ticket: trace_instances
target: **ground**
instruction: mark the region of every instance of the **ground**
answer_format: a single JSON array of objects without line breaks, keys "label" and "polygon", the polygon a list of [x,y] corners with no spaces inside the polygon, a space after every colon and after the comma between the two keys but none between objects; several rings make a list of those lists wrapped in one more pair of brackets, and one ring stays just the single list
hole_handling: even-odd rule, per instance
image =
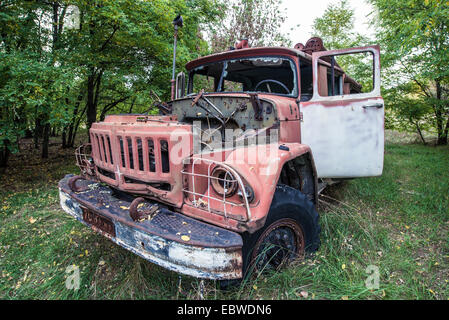
[{"label": "ground", "polygon": [[[295,262],[280,272],[253,276],[251,281],[229,291],[220,291],[213,281],[202,281],[166,270],[145,261],[85,227],[62,211],[59,206],[57,183],[66,173],[77,173],[72,150],[61,150],[58,145],[52,145],[50,159],[41,162],[38,152],[32,149],[13,156],[8,169],[0,175],[0,299],[235,299],[449,299],[449,148],[405,143],[393,135],[397,139],[387,139],[384,170],[382,177],[350,180],[330,188],[320,197],[321,247],[316,254],[302,261]],[[68,266],[79,266],[81,283],[79,290],[68,290],[65,285]],[[370,275],[377,267],[379,271],[379,289],[368,289],[365,282],[372,283]]]}]

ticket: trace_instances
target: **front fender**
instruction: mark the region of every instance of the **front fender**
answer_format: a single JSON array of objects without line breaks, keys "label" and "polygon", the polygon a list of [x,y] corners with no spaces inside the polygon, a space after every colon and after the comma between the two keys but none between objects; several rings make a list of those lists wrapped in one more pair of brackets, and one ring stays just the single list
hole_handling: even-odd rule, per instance
[{"label": "front fender", "polygon": [[249,185],[253,188],[255,195],[254,205],[252,209],[252,220],[246,224],[248,231],[252,232],[263,226],[271,205],[275,190],[284,164],[289,161],[305,154],[309,154],[309,158],[314,172],[315,184],[316,186],[316,174],[311,150],[309,146],[298,143],[286,143],[282,144],[274,143],[273,144],[249,146],[233,149],[226,157],[224,163],[235,169]]}]

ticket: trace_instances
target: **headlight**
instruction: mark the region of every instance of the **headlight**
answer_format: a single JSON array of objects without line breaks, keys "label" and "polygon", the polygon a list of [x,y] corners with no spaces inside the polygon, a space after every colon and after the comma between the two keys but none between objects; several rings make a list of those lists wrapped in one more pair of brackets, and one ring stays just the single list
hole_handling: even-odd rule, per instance
[{"label": "headlight", "polygon": [[[254,200],[254,191],[249,185],[245,185],[245,194],[249,204],[250,203]],[[244,200],[243,195],[240,189],[237,193],[242,201]]]},{"label": "headlight", "polygon": [[218,166],[213,169],[211,176],[211,183],[212,187],[216,193],[222,196],[229,197],[234,195],[238,188],[238,183],[234,176],[228,171],[222,167]]}]

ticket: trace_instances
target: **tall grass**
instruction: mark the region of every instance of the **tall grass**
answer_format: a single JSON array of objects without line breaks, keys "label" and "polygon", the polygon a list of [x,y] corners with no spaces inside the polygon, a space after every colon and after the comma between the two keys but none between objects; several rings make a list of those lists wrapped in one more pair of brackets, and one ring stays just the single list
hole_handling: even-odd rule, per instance
[{"label": "tall grass", "polygon": [[[76,173],[72,153],[68,151],[52,150],[52,158],[43,164],[31,155],[27,158],[20,156],[12,159],[11,169],[0,176],[3,187],[0,191],[0,298],[7,299],[219,299],[227,298],[248,299],[449,299],[449,236],[449,148],[414,145],[388,144],[386,148],[384,172],[381,177],[350,180],[327,189],[320,198],[321,247],[315,254],[303,260],[294,262],[281,271],[254,275],[240,286],[228,291],[220,291],[215,281],[203,281],[171,272],[149,263],[116,245],[72,219],[59,208],[57,181],[67,173]],[[69,290],[65,288],[66,268],[72,264],[80,267],[81,285],[79,290]],[[370,274],[366,272],[369,265],[379,268],[379,289],[368,289],[365,283]]]}]

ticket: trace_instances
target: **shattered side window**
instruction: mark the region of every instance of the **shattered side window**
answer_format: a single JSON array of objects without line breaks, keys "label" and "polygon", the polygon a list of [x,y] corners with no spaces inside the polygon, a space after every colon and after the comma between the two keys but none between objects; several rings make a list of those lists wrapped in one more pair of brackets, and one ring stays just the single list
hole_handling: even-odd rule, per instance
[{"label": "shattered side window", "polygon": [[345,53],[337,55],[322,56],[320,59],[328,64],[319,66],[318,85],[319,96],[330,96],[347,95],[372,92],[374,88],[374,55],[370,52],[358,52],[354,53]]},{"label": "shattered side window", "polygon": [[198,92],[203,89],[207,92],[215,92],[217,83],[217,79],[218,75],[222,72],[223,67],[223,63],[212,64],[198,67],[194,71],[190,73],[189,78],[189,93],[191,93],[193,88],[193,92]]},{"label": "shattered side window", "polygon": [[307,101],[311,99],[313,95],[313,76],[312,65],[310,61],[302,60],[300,62],[300,77],[301,93],[300,100],[303,101]]},{"label": "shattered side window", "polygon": [[[202,88],[207,92],[261,92],[286,95],[291,96],[297,96],[297,91],[295,66],[292,60],[286,58],[276,57],[255,57],[230,60],[198,67],[191,72],[189,78],[191,85],[189,85],[189,93],[199,92]],[[207,83],[198,80],[204,76],[214,78]],[[213,81],[213,90],[211,85]]]}]

